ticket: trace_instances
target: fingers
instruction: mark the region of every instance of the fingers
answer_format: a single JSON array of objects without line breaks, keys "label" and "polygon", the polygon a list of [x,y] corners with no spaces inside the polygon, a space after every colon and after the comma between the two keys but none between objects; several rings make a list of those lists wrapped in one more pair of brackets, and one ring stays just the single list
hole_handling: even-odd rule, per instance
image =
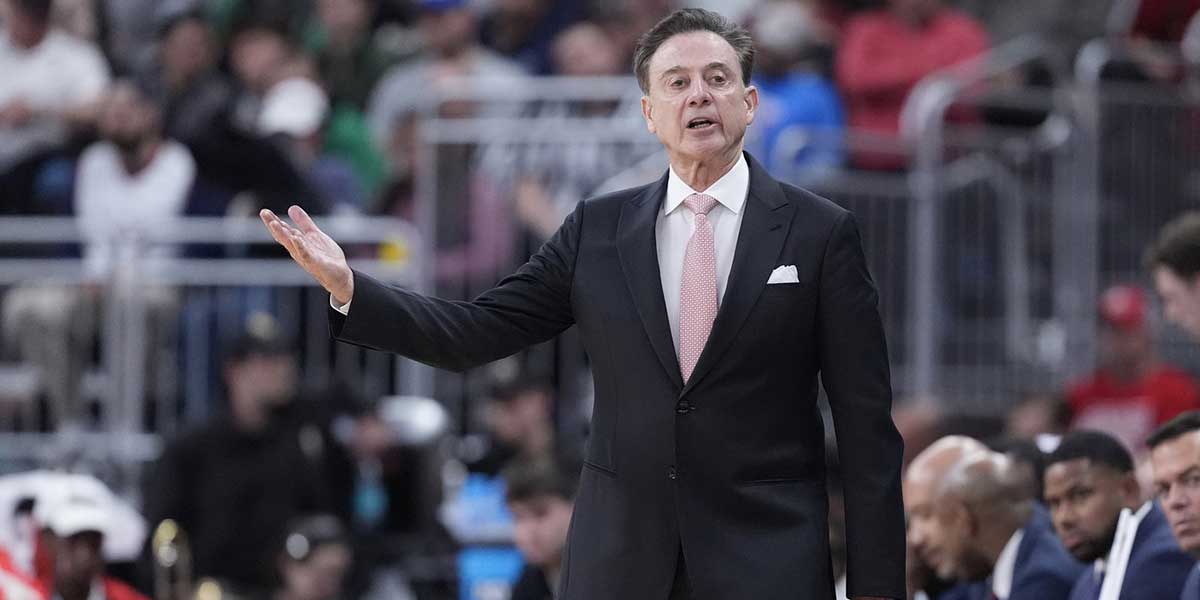
[{"label": "fingers", "polygon": [[280,219],[272,214],[268,215],[260,213],[273,239],[286,248],[293,258],[298,260],[303,251],[303,237],[298,231],[288,225]]},{"label": "fingers", "polygon": [[297,205],[292,205],[288,210],[288,214],[298,227],[302,231],[306,233],[319,232],[318,228],[307,213],[302,208]]}]

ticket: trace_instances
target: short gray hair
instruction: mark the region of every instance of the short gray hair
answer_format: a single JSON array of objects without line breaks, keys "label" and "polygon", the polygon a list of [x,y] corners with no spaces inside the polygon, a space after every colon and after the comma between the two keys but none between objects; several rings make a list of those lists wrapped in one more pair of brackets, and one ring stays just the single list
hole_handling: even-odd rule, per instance
[{"label": "short gray hair", "polygon": [[649,77],[648,70],[650,60],[662,44],[675,35],[700,31],[707,31],[717,34],[732,46],[737,56],[742,73],[743,85],[749,85],[752,75],[755,53],[752,36],[748,31],[715,12],[697,8],[684,8],[674,12],[660,21],[639,39],[635,48],[633,66],[641,90],[645,93],[649,93]]}]

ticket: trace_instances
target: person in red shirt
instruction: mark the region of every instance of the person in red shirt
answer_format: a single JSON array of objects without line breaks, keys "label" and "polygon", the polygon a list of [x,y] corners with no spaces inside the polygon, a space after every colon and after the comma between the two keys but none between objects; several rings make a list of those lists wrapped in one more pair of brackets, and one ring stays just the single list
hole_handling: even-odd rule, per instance
[{"label": "person in red shirt", "polygon": [[[900,114],[908,94],[919,81],[935,71],[948,67],[985,52],[989,46],[987,33],[981,24],[966,14],[943,6],[942,0],[889,0],[888,8],[864,13],[851,19],[846,26],[841,48],[836,61],[836,76],[848,107],[848,124],[853,129],[878,134],[885,138],[898,138]],[[900,169],[908,163],[899,153],[859,152],[853,158],[857,167],[873,169]]]},{"label": "person in red shirt", "polygon": [[1072,428],[1096,429],[1112,434],[1132,449],[1141,448],[1148,433],[1180,413],[1200,407],[1200,392],[1194,379],[1184,372],[1161,361],[1154,350],[1154,342],[1146,322],[1147,300],[1143,290],[1132,286],[1117,286],[1107,290],[1100,300],[1100,365],[1091,375],[1069,387],[1068,398],[1073,415]]}]

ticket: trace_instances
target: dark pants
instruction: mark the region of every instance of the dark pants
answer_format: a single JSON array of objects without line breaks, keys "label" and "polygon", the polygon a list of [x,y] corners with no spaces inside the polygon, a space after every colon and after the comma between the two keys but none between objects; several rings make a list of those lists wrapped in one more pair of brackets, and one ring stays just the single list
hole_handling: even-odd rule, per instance
[{"label": "dark pants", "polygon": [[689,583],[687,577],[687,571],[684,556],[681,550],[677,560],[676,572],[671,591],[669,596],[669,600],[690,600],[691,595]]}]

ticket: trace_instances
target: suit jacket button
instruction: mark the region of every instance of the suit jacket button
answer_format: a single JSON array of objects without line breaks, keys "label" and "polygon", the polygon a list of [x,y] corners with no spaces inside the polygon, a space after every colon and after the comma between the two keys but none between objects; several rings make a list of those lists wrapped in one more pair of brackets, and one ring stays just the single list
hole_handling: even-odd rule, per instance
[{"label": "suit jacket button", "polygon": [[675,481],[678,477],[677,469],[673,466],[668,468],[668,478]]},{"label": "suit jacket button", "polygon": [[677,404],[677,413],[681,415],[685,415],[690,412],[695,408],[689,403],[684,401]]}]

